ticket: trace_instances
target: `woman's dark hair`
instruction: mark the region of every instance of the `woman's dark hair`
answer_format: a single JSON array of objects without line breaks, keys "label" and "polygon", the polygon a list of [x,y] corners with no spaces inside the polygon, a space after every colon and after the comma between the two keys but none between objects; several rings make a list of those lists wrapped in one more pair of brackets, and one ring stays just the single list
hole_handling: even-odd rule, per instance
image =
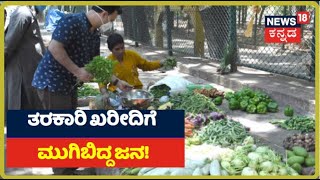
[{"label": "woman's dark hair", "polygon": [[124,44],[124,40],[122,36],[120,34],[114,33],[110,35],[109,35],[107,40],[108,48],[111,52],[112,50],[116,45],[120,44]]},{"label": "woman's dark hair", "polygon": [[122,14],[122,10],[120,6],[97,6],[99,7],[95,6],[92,6],[92,9],[98,13],[100,13],[103,11],[100,9],[104,9],[103,10],[108,12],[108,14],[112,14],[113,12],[117,11],[117,14],[120,15]]}]

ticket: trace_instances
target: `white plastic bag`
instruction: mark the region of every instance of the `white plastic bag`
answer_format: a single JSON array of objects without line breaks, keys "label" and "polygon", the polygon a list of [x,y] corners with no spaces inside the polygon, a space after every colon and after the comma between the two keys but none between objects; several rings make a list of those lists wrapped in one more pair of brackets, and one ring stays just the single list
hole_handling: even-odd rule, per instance
[{"label": "white plastic bag", "polygon": [[175,76],[168,76],[158,81],[153,85],[149,87],[148,91],[150,91],[153,87],[165,84],[166,85],[171,88],[170,93],[171,94],[173,94],[187,91],[187,86],[193,83],[181,77]]}]

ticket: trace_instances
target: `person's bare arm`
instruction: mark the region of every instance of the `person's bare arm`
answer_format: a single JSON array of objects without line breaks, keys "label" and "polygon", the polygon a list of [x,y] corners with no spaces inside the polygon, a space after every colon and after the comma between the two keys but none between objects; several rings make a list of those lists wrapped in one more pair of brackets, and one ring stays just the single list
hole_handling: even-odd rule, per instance
[{"label": "person's bare arm", "polygon": [[56,60],[70,72],[74,75],[80,80],[84,82],[87,82],[91,80],[92,79],[92,75],[89,73],[83,68],[78,67],[70,58],[67,53],[65,49],[63,44],[53,39],[50,43],[48,49],[50,51],[54,58]]}]

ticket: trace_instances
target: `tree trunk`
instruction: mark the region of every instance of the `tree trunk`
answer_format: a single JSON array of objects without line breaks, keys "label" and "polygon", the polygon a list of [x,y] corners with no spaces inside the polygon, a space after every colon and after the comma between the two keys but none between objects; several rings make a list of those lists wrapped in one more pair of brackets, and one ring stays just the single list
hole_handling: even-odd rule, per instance
[{"label": "tree trunk", "polygon": [[132,25],[131,16],[130,16],[132,12],[131,12],[133,9],[129,7],[124,7],[122,8],[123,10],[121,16],[121,17],[123,24],[124,32],[124,36],[130,38],[128,39],[132,39],[133,38],[133,34],[134,30],[133,31]]},{"label": "tree trunk", "polygon": [[156,47],[164,48],[162,47],[164,47],[163,36],[162,24],[164,19],[164,14],[163,9],[159,7],[154,7],[156,8],[155,11],[155,17],[154,15],[155,19],[155,43]]},{"label": "tree trunk", "polygon": [[136,6],[138,7],[134,7],[135,15],[135,24],[133,24],[137,29],[137,40],[145,44],[151,44],[151,39],[148,26],[148,20],[147,16],[145,12],[145,7],[143,6]]},{"label": "tree trunk", "polygon": [[123,7],[123,11],[121,15],[122,23],[123,21],[124,32],[124,36],[130,39],[135,41],[139,41],[146,44],[150,44],[151,43],[151,39],[148,26],[148,22],[147,17],[145,11],[145,7],[141,6],[134,7],[130,7],[126,6],[128,7]]},{"label": "tree trunk", "polygon": [[185,7],[184,10],[187,14],[188,13],[191,18],[191,20],[192,24],[195,29],[194,48],[194,55],[197,56],[203,57],[204,55],[204,43],[205,39],[204,32],[203,21],[202,21],[200,12],[198,6],[197,6],[193,8],[191,7]]}]

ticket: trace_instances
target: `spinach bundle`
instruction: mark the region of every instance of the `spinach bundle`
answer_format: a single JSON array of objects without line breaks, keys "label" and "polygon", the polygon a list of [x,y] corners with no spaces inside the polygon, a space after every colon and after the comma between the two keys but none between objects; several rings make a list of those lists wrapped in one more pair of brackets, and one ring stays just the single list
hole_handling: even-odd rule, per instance
[{"label": "spinach bundle", "polygon": [[175,58],[167,58],[163,65],[163,69],[166,70],[170,70],[177,66],[177,62]]},{"label": "spinach bundle", "polygon": [[168,94],[171,89],[170,87],[164,84],[161,85],[157,86],[156,86],[150,89],[150,93],[154,95],[155,98],[161,98],[163,96],[169,95]]},{"label": "spinach bundle", "polygon": [[91,62],[85,65],[85,69],[89,72],[94,76],[95,82],[100,83],[108,84],[111,80],[111,76],[112,78],[114,68],[117,63],[117,62],[106,58],[101,56],[95,56]]}]

